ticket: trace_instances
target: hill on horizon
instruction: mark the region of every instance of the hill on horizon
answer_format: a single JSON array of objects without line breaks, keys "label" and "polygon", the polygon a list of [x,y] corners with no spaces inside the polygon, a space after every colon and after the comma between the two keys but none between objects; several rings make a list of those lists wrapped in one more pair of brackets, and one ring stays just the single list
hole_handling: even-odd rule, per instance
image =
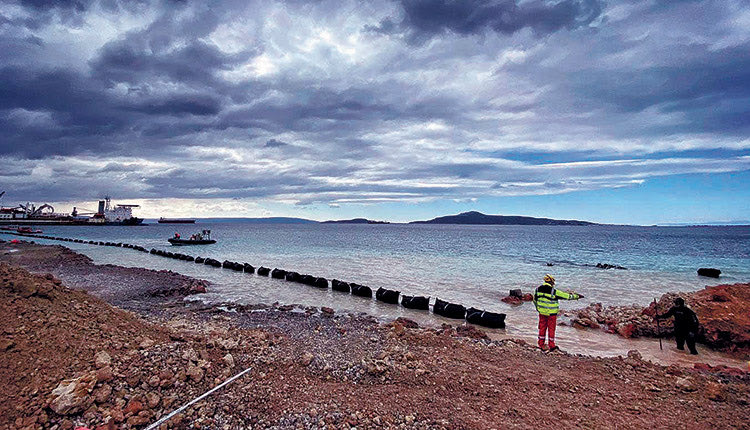
[{"label": "hill on horizon", "polygon": [[573,220],[559,220],[547,218],[541,218],[522,216],[487,215],[477,211],[470,211],[454,215],[444,216],[425,221],[413,221],[409,224],[462,224],[485,225],[575,225],[579,226],[592,225],[600,225],[592,222]]},{"label": "hill on horizon", "polygon": [[301,218],[289,217],[272,217],[256,218],[234,217],[232,218],[195,218],[198,220],[206,222],[215,222],[219,223],[224,222],[234,222],[257,223],[280,224],[315,224],[319,223],[318,221]]}]

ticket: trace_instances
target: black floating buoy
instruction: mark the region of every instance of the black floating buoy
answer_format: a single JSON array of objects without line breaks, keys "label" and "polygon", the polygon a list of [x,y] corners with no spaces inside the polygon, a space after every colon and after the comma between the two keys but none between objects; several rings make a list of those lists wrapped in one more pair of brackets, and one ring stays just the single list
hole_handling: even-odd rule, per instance
[{"label": "black floating buoy", "polygon": [[505,320],[506,314],[500,313],[494,313],[480,310],[472,307],[466,311],[466,320],[470,323],[490,328],[505,328]]},{"label": "black floating buoy", "polygon": [[412,309],[425,310],[429,310],[429,297],[417,296],[407,296],[402,296],[401,305],[406,308]]},{"label": "black floating buoy", "polygon": [[257,269],[257,274],[260,276],[268,276],[270,272],[270,268],[267,268],[262,266]]},{"label": "black floating buoy", "polygon": [[466,310],[463,305],[455,304],[440,300],[439,298],[436,298],[436,301],[433,307],[433,313],[449,318],[456,319],[465,319]]},{"label": "black floating buoy", "polygon": [[376,292],[376,300],[391,304],[398,304],[400,293],[399,291],[385,289],[381,287]]},{"label": "black floating buoy", "polygon": [[310,275],[300,275],[299,280],[299,282],[304,284],[307,285],[313,286],[315,282],[315,277],[314,277]]},{"label": "black floating buoy", "polygon": [[241,272],[244,270],[244,267],[242,263],[236,262],[233,265],[232,270],[236,271]]},{"label": "black floating buoy", "polygon": [[372,291],[369,287],[362,285],[361,285],[354,283],[350,283],[351,290],[351,294],[356,296],[372,298]]},{"label": "black floating buoy", "polygon": [[243,268],[245,273],[251,274],[255,272],[255,267],[248,263],[244,263]]},{"label": "black floating buoy", "polygon": [[300,277],[300,274],[296,272],[287,272],[285,277],[286,281],[293,282],[301,282],[299,281]]},{"label": "black floating buoy", "polygon": [[194,262],[197,264],[203,264],[205,262],[205,258],[198,256],[199,257],[195,257]]},{"label": "black floating buoy", "polygon": [[285,279],[286,275],[287,272],[284,270],[276,268],[275,267],[271,273],[271,277],[275,279]]},{"label": "black floating buoy", "polygon": [[718,269],[712,268],[699,268],[697,271],[698,275],[706,277],[719,278],[721,273],[722,272]]},{"label": "black floating buoy", "polygon": [[340,281],[334,278],[331,282],[332,289],[335,291],[344,292],[349,293],[351,289],[349,284],[345,282]]},{"label": "black floating buoy", "polygon": [[327,289],[328,287],[328,282],[325,278],[320,277],[316,277],[313,286],[320,288],[324,288]]}]

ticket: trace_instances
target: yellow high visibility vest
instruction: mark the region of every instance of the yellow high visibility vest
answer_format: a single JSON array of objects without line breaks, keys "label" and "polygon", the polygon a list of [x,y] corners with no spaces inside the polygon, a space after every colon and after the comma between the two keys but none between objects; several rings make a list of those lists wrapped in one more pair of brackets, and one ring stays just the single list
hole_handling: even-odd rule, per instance
[{"label": "yellow high visibility vest", "polygon": [[539,314],[548,316],[551,315],[556,315],[559,311],[558,299],[573,300],[578,299],[578,295],[569,293],[555,289],[551,284],[545,283],[536,289],[534,295],[534,303]]}]

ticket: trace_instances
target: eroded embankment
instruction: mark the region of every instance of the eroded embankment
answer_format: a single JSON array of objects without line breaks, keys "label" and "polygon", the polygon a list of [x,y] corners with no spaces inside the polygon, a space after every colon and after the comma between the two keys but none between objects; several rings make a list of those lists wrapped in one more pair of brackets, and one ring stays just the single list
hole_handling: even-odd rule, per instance
[{"label": "eroded embankment", "polygon": [[653,317],[657,314],[665,314],[673,304],[675,298],[682,297],[688,306],[696,312],[701,326],[698,341],[712,348],[742,354],[750,354],[750,284],[715,285],[693,293],[668,293],[663,295],[656,304],[652,303],[646,307],[635,306],[603,307],[599,302],[573,313],[572,325],[579,327],[600,328],[627,338],[643,336],[656,337],[669,335],[672,331],[672,319],[661,320],[658,326]]}]

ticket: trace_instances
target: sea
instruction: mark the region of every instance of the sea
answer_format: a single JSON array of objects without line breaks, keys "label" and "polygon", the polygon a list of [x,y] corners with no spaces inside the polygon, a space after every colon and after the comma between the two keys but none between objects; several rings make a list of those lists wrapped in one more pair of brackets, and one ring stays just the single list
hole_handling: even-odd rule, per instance
[{"label": "sea", "polygon": [[[635,304],[643,306],[667,292],[696,290],[723,283],[750,282],[750,226],[643,227],[635,226],[542,226],[394,224],[270,224],[199,221],[195,224],[145,224],[141,226],[44,226],[44,234],[90,240],[125,242],[157,249],[276,268],[367,285],[375,291],[379,287],[397,290],[406,295],[423,295],[494,312],[507,313],[505,330],[489,330],[493,338],[518,337],[535,342],[537,315],[531,303],[513,307],[500,301],[514,288],[532,293],[547,272],[556,278],[558,289],[576,291],[586,297],[578,301],[561,301],[561,309],[576,309],[598,301],[605,306]],[[422,311],[408,309],[343,293],[136,252],[130,249],[67,243],[64,245],[90,256],[96,263],[170,270],[212,282],[208,293],[189,298],[210,303],[277,303],[332,307],[339,313],[368,313],[384,321],[404,316],[427,326],[462,323]],[[579,330],[563,326],[558,329],[558,345],[572,352],[604,356],[625,354],[629,349],[636,349],[658,362],[690,362],[691,356],[678,357],[671,343],[662,351],[653,340],[628,340],[593,330]],[[204,229],[210,229],[215,245],[174,247],[166,241],[176,233],[185,238]],[[748,364],[707,350],[700,360],[744,366]],[[696,270],[702,267],[718,268],[723,272],[719,280],[698,276]],[[596,267],[597,263],[616,265],[625,269],[604,269]]]}]

